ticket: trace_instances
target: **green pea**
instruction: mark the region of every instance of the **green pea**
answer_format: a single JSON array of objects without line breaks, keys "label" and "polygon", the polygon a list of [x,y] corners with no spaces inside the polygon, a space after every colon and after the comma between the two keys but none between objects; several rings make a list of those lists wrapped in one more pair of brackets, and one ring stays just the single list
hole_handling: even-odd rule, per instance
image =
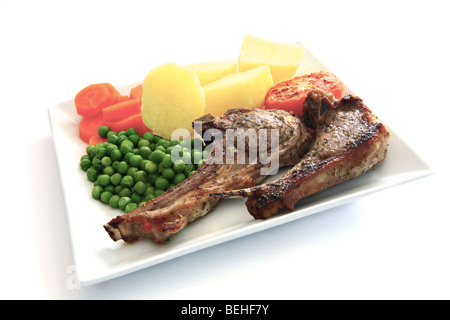
[{"label": "green pea", "polygon": [[142,201],[142,196],[135,192],[133,192],[130,196],[130,197],[132,201],[133,202],[137,204],[138,203]]},{"label": "green pea", "polygon": [[117,135],[117,132],[112,130],[111,130],[107,133],[106,137],[108,138],[112,135]]},{"label": "green pea", "polygon": [[158,150],[163,151],[161,152],[165,153],[166,149],[164,146],[160,145],[156,147],[155,151]]},{"label": "green pea", "polygon": [[158,177],[155,182],[155,186],[157,189],[166,190],[168,188],[169,184],[168,180],[162,177]]},{"label": "green pea", "polygon": [[106,154],[109,156],[111,156],[112,151],[118,149],[118,146],[114,144],[108,143],[108,145],[106,147]]},{"label": "green pea", "polygon": [[129,197],[132,193],[130,188],[123,187],[121,186],[122,188],[123,189],[119,191],[118,195],[121,197]]},{"label": "green pea", "polygon": [[126,205],[129,205],[127,204],[132,203],[132,201],[130,197],[128,197],[124,196],[126,197],[121,197],[118,202],[118,205],[121,210],[125,210]]},{"label": "green pea", "polygon": [[126,174],[126,173],[128,169],[128,165],[125,161],[121,161],[121,163],[120,161],[117,167],[117,172],[119,172],[121,174]]},{"label": "green pea", "polygon": [[155,190],[155,188],[151,186],[148,186],[145,191],[144,193],[145,195],[150,194],[154,194]]},{"label": "green pea", "polygon": [[114,187],[113,185],[109,185],[105,187],[104,186],[104,191],[108,191],[112,193],[114,193]]},{"label": "green pea", "polygon": [[140,170],[136,172],[133,176],[135,181],[138,182],[146,182],[147,178],[147,173],[144,171]]},{"label": "green pea", "polygon": [[104,191],[101,193],[100,200],[100,201],[106,204],[109,204],[109,201],[113,194],[109,191]]},{"label": "green pea", "polygon": [[154,199],[155,198],[157,197],[152,193],[149,193],[144,196],[144,201],[146,201],[146,202]]},{"label": "green pea", "polygon": [[88,180],[92,182],[96,181],[97,177],[99,173],[95,168],[91,167],[92,168],[87,169],[86,173]]},{"label": "green pea", "polygon": [[119,185],[115,185],[114,190],[114,194],[120,195],[118,194],[124,189],[119,183]]},{"label": "green pea", "polygon": [[132,135],[138,135],[139,137],[139,134],[136,129],[132,128],[130,128],[126,130],[126,134],[128,137]]},{"label": "green pea", "polygon": [[142,181],[137,181],[133,188],[135,192],[136,191],[137,194],[144,194],[147,189],[147,185]]},{"label": "green pea", "polygon": [[134,177],[134,175],[138,170],[138,168],[130,166],[127,171],[127,175],[131,175],[130,176]]},{"label": "green pea", "polygon": [[164,170],[163,168],[162,175],[163,177],[168,180],[173,179],[175,176],[175,171],[171,168],[165,168]]},{"label": "green pea", "polygon": [[130,165],[134,166],[135,167],[139,167],[140,163],[142,160],[143,159],[141,155],[133,155],[130,159]]},{"label": "green pea", "polygon": [[97,148],[97,152],[96,156],[100,159],[101,159],[106,156],[107,151],[106,148],[107,147],[99,147]]},{"label": "green pea", "polygon": [[155,192],[155,196],[157,197],[164,193],[165,191],[166,190],[156,189]]},{"label": "green pea", "polygon": [[160,176],[156,173],[149,173],[147,179],[148,177],[148,182],[154,185],[156,181],[156,179]]},{"label": "green pea", "polygon": [[131,157],[135,154],[131,151],[127,153],[124,156],[123,160],[127,163],[129,164],[130,162]]},{"label": "green pea", "polygon": [[89,155],[90,152],[96,148],[94,145],[88,145],[85,150],[87,155]]},{"label": "green pea", "polygon": [[124,210],[127,214],[128,213],[136,209],[138,208],[136,207],[138,207],[136,203],[131,203],[127,204]]},{"label": "green pea", "polygon": [[120,184],[122,177],[122,175],[121,174],[117,172],[118,173],[114,173],[110,178],[111,185],[112,184],[116,186]]},{"label": "green pea", "polygon": [[127,140],[127,136],[125,135],[120,135],[118,136],[117,145],[119,146],[121,145],[123,141]]},{"label": "green pea", "polygon": [[148,162],[145,166],[145,171],[149,173],[156,173],[158,169],[158,164],[152,161]]},{"label": "green pea", "polygon": [[112,130],[107,126],[100,126],[98,129],[98,133],[102,138],[106,138],[108,132]]},{"label": "green pea", "polygon": [[101,160],[102,165],[106,167],[106,166],[110,166],[112,163],[112,159],[110,157],[106,156],[104,156]]},{"label": "green pea", "polygon": [[[141,156],[145,159],[148,159],[150,156],[152,152],[149,146],[143,146],[139,148],[139,152]],[[146,141],[145,139],[144,141]]]},{"label": "green pea", "polygon": [[171,146],[171,142],[170,140],[162,139],[158,141],[157,144],[158,145],[164,147],[164,149],[165,149]]},{"label": "green pea", "polygon": [[188,176],[191,171],[195,171],[195,165],[193,164],[188,164],[185,166],[184,173]]},{"label": "green pea", "polygon": [[173,165],[173,168],[176,173],[180,173],[184,171],[185,167],[185,163],[180,159],[179,159],[175,161]]},{"label": "green pea", "polygon": [[106,174],[102,174],[97,177],[97,181],[99,182],[99,185],[104,187],[110,184],[110,176]]},{"label": "green pea", "polygon": [[158,173],[162,173],[162,172],[165,167],[164,167],[162,162],[161,161],[158,165]]},{"label": "green pea", "polygon": [[128,140],[129,140],[134,144],[132,145],[137,146],[140,139],[139,135],[137,134],[133,134],[128,136]]},{"label": "green pea", "polygon": [[[117,145],[119,138],[117,135],[118,134],[109,134],[108,137],[108,142],[112,143]],[[110,133],[113,131],[108,132]]]},{"label": "green pea", "polygon": [[106,166],[108,167],[104,167],[102,171],[103,171],[103,173],[108,175],[111,176],[115,173],[114,168],[113,170],[112,166]]},{"label": "green pea", "polygon": [[100,199],[101,193],[103,192],[103,188],[100,186],[94,186],[91,192],[92,195],[94,199]]},{"label": "green pea", "polygon": [[186,179],[186,175],[183,173],[177,173],[174,178],[174,180],[173,178],[174,184],[178,184],[185,180]]},{"label": "green pea", "polygon": [[172,167],[173,163],[172,158],[170,154],[165,154],[162,161],[164,167],[168,168]]},{"label": "green pea", "polygon": [[171,154],[172,150],[173,150],[174,146],[169,146],[171,147],[166,148],[165,153],[167,154]]},{"label": "green pea", "polygon": [[143,159],[140,164],[139,168],[142,170],[146,170],[145,169],[146,164],[150,162],[151,161],[147,159]]},{"label": "green pea", "polygon": [[118,161],[122,159],[123,156],[121,151],[120,150],[116,148],[117,149],[111,150],[111,151],[110,155],[112,160],[114,161]]},{"label": "green pea", "polygon": [[119,148],[121,153],[125,155],[129,152],[131,152],[133,148],[133,144],[132,142],[128,140],[125,140],[120,143],[120,147]]},{"label": "green pea", "polygon": [[94,157],[96,158],[92,159],[92,167],[97,170],[100,171],[103,169],[103,165],[102,164],[101,159],[97,158],[99,157]]},{"label": "green pea", "polygon": [[119,203],[118,205],[120,198],[120,196],[118,195],[112,195],[109,200],[109,205],[113,208],[119,208]]},{"label": "green pea", "polygon": [[131,175],[127,175],[122,178],[120,185],[125,188],[132,188],[134,184],[134,179]]},{"label": "green pea", "polygon": [[150,132],[145,132],[147,133],[144,133],[142,137],[150,142],[150,143],[155,141],[154,136],[154,134]]},{"label": "green pea", "polygon": [[150,146],[150,142],[147,140],[143,138],[142,138],[138,141],[137,146],[138,148],[147,147],[149,148]]},{"label": "green pea", "polygon": [[156,163],[160,163],[163,159],[164,158],[165,152],[157,149],[150,155],[150,160]]},{"label": "green pea", "polygon": [[80,161],[80,166],[83,171],[87,171],[92,165],[92,161],[88,158],[85,158]]}]

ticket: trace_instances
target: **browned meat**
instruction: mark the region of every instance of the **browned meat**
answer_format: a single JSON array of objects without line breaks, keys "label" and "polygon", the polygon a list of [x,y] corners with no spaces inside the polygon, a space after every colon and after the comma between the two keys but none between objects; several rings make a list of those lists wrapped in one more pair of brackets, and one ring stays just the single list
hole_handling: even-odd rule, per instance
[{"label": "browned meat", "polygon": [[245,189],[219,193],[212,195],[217,198],[248,197],[246,204],[249,212],[257,219],[264,219],[270,217],[284,207],[293,210],[296,203],[303,198],[321,191],[361,175],[377,166],[384,160],[387,150],[388,141],[390,134],[383,124],[379,122],[374,114],[365,106],[360,98],[348,95],[337,101],[332,95],[317,91],[311,91],[307,97],[305,104],[305,119],[308,125],[316,129],[316,139],[312,148],[297,165],[290,170],[284,176],[273,182],[258,186]]},{"label": "browned meat", "polygon": [[[113,219],[103,226],[114,241],[121,240],[130,243],[143,238],[150,238],[157,243],[163,243],[183,229],[186,225],[210,212],[218,203],[220,199],[211,197],[211,194],[239,188],[251,187],[263,180],[266,174],[261,170],[270,168],[271,164],[263,161],[259,155],[253,163],[250,157],[252,147],[249,142],[244,151],[246,161],[242,162],[237,161],[239,154],[232,152],[232,163],[226,161],[226,157],[231,155],[228,148],[221,158],[225,164],[216,163],[206,163],[187,179],[160,196],[131,212]],[[213,146],[224,146],[226,138],[230,136],[228,129],[254,129],[258,133],[266,129],[275,130],[279,135],[279,146],[276,150],[279,154],[279,166],[291,166],[300,161],[300,157],[305,154],[312,140],[312,136],[308,131],[300,118],[284,111],[276,110],[246,109],[231,109],[221,117],[206,116],[201,119],[203,122],[202,131],[213,128],[223,135],[221,140],[216,134]],[[258,139],[267,139],[267,146],[271,147],[271,133],[266,137],[258,135]],[[209,160],[216,155],[219,160],[217,149],[213,147]],[[274,150],[270,150],[270,156]]]}]

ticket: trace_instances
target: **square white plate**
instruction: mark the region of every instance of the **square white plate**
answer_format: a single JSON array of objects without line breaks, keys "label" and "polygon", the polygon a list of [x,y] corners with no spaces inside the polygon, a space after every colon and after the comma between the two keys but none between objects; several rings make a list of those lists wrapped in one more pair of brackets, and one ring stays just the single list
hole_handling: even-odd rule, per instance
[{"label": "square white plate", "polygon": [[[64,194],[77,275],[81,285],[89,285],[110,279],[142,269],[185,254],[270,228],[351,201],[371,192],[430,174],[432,169],[391,130],[391,138],[386,159],[378,168],[362,176],[302,200],[297,205],[294,212],[284,211],[267,220],[254,220],[247,211],[244,199],[225,200],[210,214],[188,226],[168,243],[163,245],[154,244],[151,240],[142,240],[130,246],[122,242],[113,242],[105,231],[102,225],[123,212],[105,205],[91,197],[92,183],[87,180],[85,172],[81,170],[79,164],[80,158],[85,152],[86,144],[78,137],[78,124],[81,118],[75,111],[73,100],[68,100],[49,108],[49,115]],[[321,70],[330,71],[307,50],[301,67],[298,73],[308,73]],[[137,84],[117,88],[122,93],[128,94],[130,89]]]}]

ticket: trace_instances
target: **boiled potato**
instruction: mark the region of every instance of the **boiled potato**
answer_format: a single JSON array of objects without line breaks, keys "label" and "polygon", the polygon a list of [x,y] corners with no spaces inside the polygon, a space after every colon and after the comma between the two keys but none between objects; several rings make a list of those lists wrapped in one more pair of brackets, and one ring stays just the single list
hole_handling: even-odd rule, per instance
[{"label": "boiled potato", "polygon": [[238,72],[245,71],[264,65],[269,65],[271,73],[273,78],[274,84],[291,79],[297,70],[304,56],[304,48],[296,45],[280,43],[263,39],[250,35],[246,35],[242,43],[241,48],[238,65]]},{"label": "boiled potato", "polygon": [[187,67],[191,68],[195,71],[198,76],[200,80],[201,85],[203,86],[214,81],[219,79],[229,74],[237,72],[237,64],[228,62],[203,62],[201,63],[197,63],[188,65]]},{"label": "boiled potato", "polygon": [[179,129],[187,129],[191,134],[193,133],[192,122],[204,114],[205,106],[205,96],[199,78],[192,68],[172,63],[167,63],[154,68],[148,73],[143,82],[142,104],[141,105],[143,122],[148,127],[166,139],[170,139],[174,130]]},{"label": "boiled potato", "polygon": [[209,113],[215,116],[220,116],[229,109],[238,108],[259,108],[263,107],[266,94],[269,89],[273,84],[271,73],[268,66],[262,66],[248,71],[231,74],[216,81],[210,83],[203,87],[205,95],[205,114]]}]

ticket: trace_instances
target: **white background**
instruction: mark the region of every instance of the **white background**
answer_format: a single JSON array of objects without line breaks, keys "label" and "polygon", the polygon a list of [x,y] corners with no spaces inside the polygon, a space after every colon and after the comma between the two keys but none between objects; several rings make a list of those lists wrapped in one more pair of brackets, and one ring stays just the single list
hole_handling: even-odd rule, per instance
[{"label": "white background", "polygon": [[[246,1],[0,1],[0,94],[2,146],[1,161],[1,202],[0,299],[390,299],[450,299],[450,216],[448,179],[450,84],[449,9],[446,1]],[[83,87],[92,83],[109,82],[117,86],[140,81],[154,65],[165,62],[189,63],[233,57],[238,54],[242,38],[247,33],[282,42],[301,41],[351,88],[433,168],[433,175],[381,191],[354,202],[249,236],[218,245],[115,279],[88,287],[74,288],[70,280],[73,261],[65,207],[47,112],[49,106],[72,98]]]}]

